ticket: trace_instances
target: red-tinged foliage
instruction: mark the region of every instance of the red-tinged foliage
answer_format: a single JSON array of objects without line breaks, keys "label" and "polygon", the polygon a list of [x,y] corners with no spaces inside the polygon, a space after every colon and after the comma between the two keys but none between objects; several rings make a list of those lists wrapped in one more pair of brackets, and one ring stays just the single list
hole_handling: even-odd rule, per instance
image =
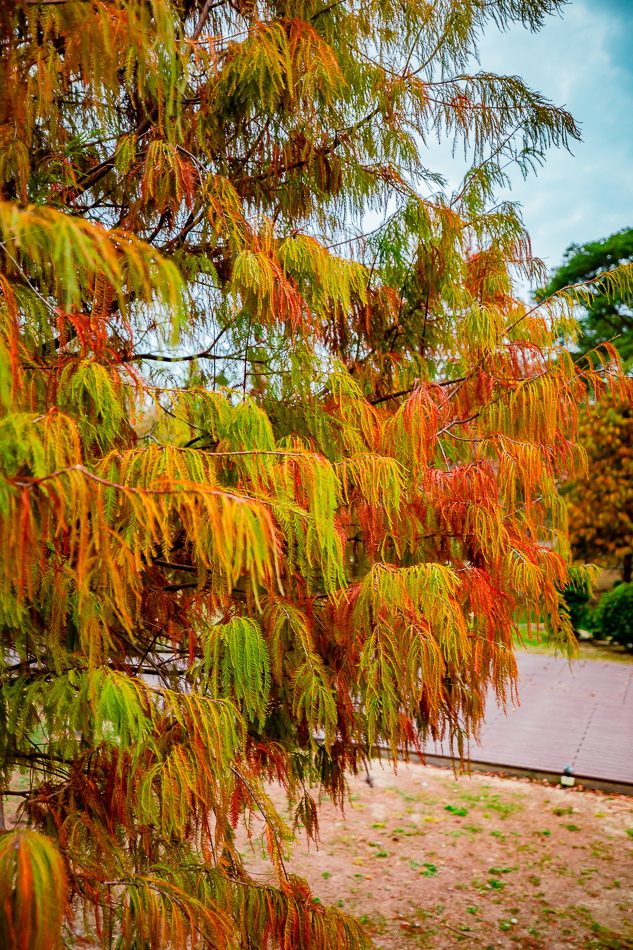
[{"label": "red-tinged foliage", "polygon": [[20,829],[3,835],[0,839],[0,939],[5,950],[31,950],[35,947],[44,950],[55,950],[64,915],[67,910],[67,889],[66,874],[62,857],[48,838],[35,832]]}]

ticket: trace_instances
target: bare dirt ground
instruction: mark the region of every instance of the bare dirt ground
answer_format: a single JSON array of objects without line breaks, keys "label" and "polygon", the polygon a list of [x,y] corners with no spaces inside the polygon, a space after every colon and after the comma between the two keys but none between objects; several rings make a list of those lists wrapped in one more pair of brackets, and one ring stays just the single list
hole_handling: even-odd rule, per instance
[{"label": "bare dirt ground", "polygon": [[[392,950],[468,948],[496,950],[501,947],[523,950],[633,950],[633,798],[551,786],[481,774],[456,778],[451,771],[417,764],[400,765],[396,776],[388,765],[373,764],[374,788],[369,787],[363,776],[350,778],[350,799],[343,814],[326,798],[321,809],[319,849],[299,839],[287,864],[289,870],[307,879],[319,900],[342,908],[363,921],[377,948]],[[251,871],[266,878],[269,870],[256,841],[254,854],[246,841],[240,846]],[[283,791],[273,788],[270,794],[284,812]]]}]

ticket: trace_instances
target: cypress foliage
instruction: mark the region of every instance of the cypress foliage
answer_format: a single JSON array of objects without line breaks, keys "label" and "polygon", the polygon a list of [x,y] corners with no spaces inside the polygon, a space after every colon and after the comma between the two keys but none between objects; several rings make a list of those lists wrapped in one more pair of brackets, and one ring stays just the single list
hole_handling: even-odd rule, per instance
[{"label": "cypress foliage", "polygon": [[[513,292],[514,277],[544,280],[515,206],[493,200],[512,160],[527,172],[546,148],[578,136],[573,119],[515,78],[467,72],[482,27],[519,21],[536,30],[559,0],[289,0],[7,0],[0,6],[0,676],[0,792],[18,796],[32,830],[0,838],[1,932],[10,947],[48,948],[86,930],[104,948],[350,948],[364,945],[362,930],[352,919],[315,901],[305,883],[287,873],[283,859],[294,832],[266,797],[266,779],[284,782],[298,823],[318,833],[315,786],[343,802],[346,770],[360,767],[377,743],[406,753],[427,736],[446,736],[459,754],[477,730],[488,688],[504,702],[514,691],[513,629],[518,616],[545,612],[570,650],[574,637],[560,601],[569,563],[565,516],[556,483],[583,467],[576,439],[578,407],[589,389],[626,395],[613,352],[581,372],[566,350],[577,334],[572,302],[562,293],[530,309]],[[425,166],[425,147],[438,134],[470,149],[474,164],[456,193]],[[271,883],[251,879],[234,842],[240,825],[271,855]],[[385,221],[370,235],[359,231],[371,208]]]}]

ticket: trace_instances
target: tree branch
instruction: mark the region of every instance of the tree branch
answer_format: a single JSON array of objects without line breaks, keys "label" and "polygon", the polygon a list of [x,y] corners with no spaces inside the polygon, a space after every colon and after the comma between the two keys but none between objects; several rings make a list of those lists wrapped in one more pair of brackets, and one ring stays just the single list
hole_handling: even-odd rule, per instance
[{"label": "tree branch", "polygon": [[[114,168],[118,149],[117,149],[86,176],[69,192],[68,199],[73,200],[89,189],[104,177]],[[215,7],[223,5],[227,0],[221,0],[214,4],[209,0],[207,0],[194,29],[191,38],[193,42],[197,41],[203,30],[211,10]],[[131,133],[135,138],[139,138],[146,134],[155,122],[159,114],[159,109],[157,105],[150,110],[148,115]],[[77,0],[48,0],[48,2],[77,2]]]}]

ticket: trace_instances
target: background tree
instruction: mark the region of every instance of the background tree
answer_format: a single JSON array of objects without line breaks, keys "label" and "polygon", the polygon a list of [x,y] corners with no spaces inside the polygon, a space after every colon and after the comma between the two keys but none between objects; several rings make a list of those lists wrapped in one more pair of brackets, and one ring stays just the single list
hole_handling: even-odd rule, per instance
[{"label": "background tree", "polygon": [[[503,702],[514,688],[513,630],[517,613],[547,612],[564,645],[572,635],[557,595],[567,576],[566,516],[556,483],[577,469],[577,408],[588,388],[623,387],[613,363],[578,370],[559,340],[574,334],[574,321],[557,297],[530,309],[513,295],[512,275],[541,276],[515,207],[493,199],[510,160],[527,171],[543,149],[577,135],[573,120],[516,79],[466,71],[485,23],[540,25],[556,0],[390,0],[337,3],[174,0],[11,1],[0,6],[0,288],[0,575],[2,792],[17,797],[33,830],[0,841],[3,927],[10,946],[52,947],[64,912],[64,942],[85,927],[103,947],[352,947],[365,939],[355,921],[313,899],[305,883],[287,874],[283,859],[295,825],[317,834],[316,788],[343,802],[345,769],[357,769],[378,743],[408,752],[428,735],[446,735],[458,752],[477,729],[489,686]],[[474,165],[453,195],[424,165],[425,142],[438,132],[468,146]],[[271,881],[252,880],[235,839],[236,827],[259,839],[271,858]],[[270,777],[285,783],[293,810],[290,824],[274,811],[264,785]],[[371,235],[360,233],[368,208],[391,212]]]},{"label": "background tree", "polygon": [[583,414],[579,437],[588,457],[588,471],[585,476],[575,479],[565,488],[568,495],[570,536],[574,555],[579,561],[596,563],[603,566],[622,567],[624,583],[630,583],[632,576],[633,548],[633,414],[630,401],[624,403],[606,404]]},{"label": "background tree", "polygon": [[633,229],[623,229],[607,238],[582,245],[571,245],[565,253],[562,265],[555,269],[547,287],[540,292],[541,298],[571,285],[587,284],[587,295],[582,299],[581,334],[578,343],[579,350],[585,354],[610,340],[623,360],[628,362],[633,359],[633,287],[628,283],[621,285],[612,285],[605,273],[633,262]]},{"label": "background tree", "polygon": [[[580,439],[588,457],[588,473],[566,487],[570,508],[570,535],[574,556],[581,561],[592,561],[603,566],[622,566],[624,582],[631,581],[633,545],[633,420],[629,401],[623,404],[606,403],[590,406],[583,412]],[[615,284],[610,280],[610,271],[633,262],[633,229],[624,229],[603,240],[570,246],[564,256],[563,264],[555,271],[541,298],[571,285],[584,285],[584,292],[578,298],[581,333],[577,346],[582,354],[593,353],[594,362],[601,351],[608,358],[604,345],[610,343],[627,366],[633,358],[633,287],[627,282]]]}]

